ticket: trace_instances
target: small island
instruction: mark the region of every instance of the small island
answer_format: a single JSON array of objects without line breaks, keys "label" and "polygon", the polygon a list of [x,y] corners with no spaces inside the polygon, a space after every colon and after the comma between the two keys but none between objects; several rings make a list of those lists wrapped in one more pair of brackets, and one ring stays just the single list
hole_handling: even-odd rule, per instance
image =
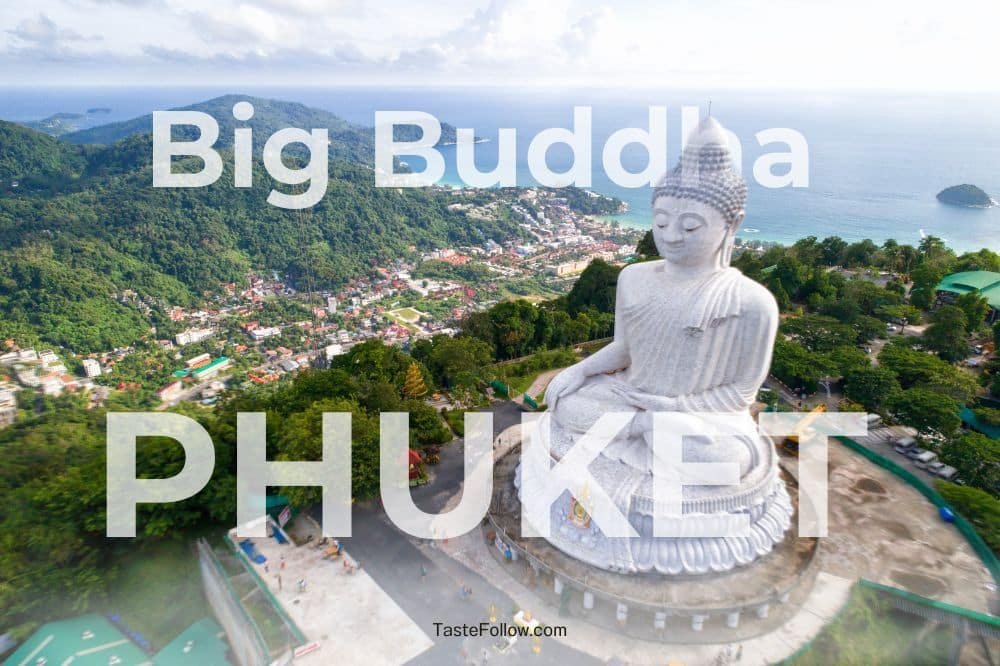
[{"label": "small island", "polygon": [[997,206],[998,202],[991,197],[979,187],[969,184],[962,184],[946,188],[937,194],[937,199],[943,203],[951,205],[976,208],[986,208]]}]

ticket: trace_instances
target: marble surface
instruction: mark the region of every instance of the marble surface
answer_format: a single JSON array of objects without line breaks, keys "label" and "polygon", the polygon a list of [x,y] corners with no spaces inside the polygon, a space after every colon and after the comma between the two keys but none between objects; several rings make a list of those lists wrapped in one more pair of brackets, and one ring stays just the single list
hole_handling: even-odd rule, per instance
[{"label": "marble surface", "polygon": [[[605,413],[629,413],[629,421],[588,468],[638,534],[638,538],[607,538],[595,521],[583,520],[569,492],[553,503],[551,543],[573,557],[610,571],[691,574],[726,571],[750,563],[772,550],[788,530],[793,508],[778,472],[773,443],[759,435],[749,410],[768,371],[778,323],[778,308],[768,289],[729,266],[734,237],[744,213],[747,189],[733,168],[723,129],[717,122],[707,117],[689,139],[678,167],[666,175],[654,192],[653,238],[662,259],[632,264],[620,272],[616,295],[614,342],[554,377],[545,394],[551,416],[548,434],[553,462],[560,460]],[[653,536],[653,514],[664,515],[653,500],[653,477],[662,448],[654,447],[654,412],[658,428],[697,435],[682,438],[682,463],[737,463],[740,481],[726,485],[683,485],[681,515],[707,525],[728,514],[749,515],[750,530],[739,536]]]}]

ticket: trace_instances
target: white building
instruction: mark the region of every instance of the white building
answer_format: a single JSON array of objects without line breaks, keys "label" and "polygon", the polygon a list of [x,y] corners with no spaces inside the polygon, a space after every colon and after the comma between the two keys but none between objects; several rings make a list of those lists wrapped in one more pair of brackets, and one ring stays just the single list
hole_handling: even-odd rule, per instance
[{"label": "white building", "polygon": [[101,375],[101,369],[100,364],[97,360],[88,358],[83,360],[82,364],[85,375],[89,378],[93,378]]},{"label": "white building", "polygon": [[336,298],[331,296],[327,298],[327,309],[330,314],[335,314],[337,311],[337,307],[338,303]]},{"label": "white building", "polygon": [[157,396],[163,401],[170,401],[179,397],[183,391],[183,384],[179,381],[174,381],[156,391]]},{"label": "white building", "polygon": [[213,335],[214,333],[213,329],[203,328],[192,328],[177,334],[175,341],[177,345],[182,346],[199,342]]},{"label": "white building", "polygon": [[39,383],[43,393],[49,396],[57,396],[62,394],[65,387],[61,378],[57,376],[51,375],[42,378]]},{"label": "white building", "polygon": [[17,412],[17,407],[16,398],[13,390],[5,388],[0,389],[0,428],[9,425],[15,420]]},{"label": "white building", "polygon": [[330,344],[325,349],[325,353],[326,359],[329,363],[334,357],[344,354],[345,352],[341,344]]},{"label": "white building", "polygon": [[276,327],[260,327],[250,331],[250,336],[256,343],[267,338],[277,336],[281,334],[280,328]]}]

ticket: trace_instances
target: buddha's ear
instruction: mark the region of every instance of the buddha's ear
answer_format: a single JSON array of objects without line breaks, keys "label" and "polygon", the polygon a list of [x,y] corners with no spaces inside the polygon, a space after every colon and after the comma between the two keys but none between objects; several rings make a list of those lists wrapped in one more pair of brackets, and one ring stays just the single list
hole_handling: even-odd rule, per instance
[{"label": "buddha's ear", "polygon": [[731,226],[734,230],[739,227],[742,223],[745,216],[745,210],[740,210],[736,215],[733,220]]}]

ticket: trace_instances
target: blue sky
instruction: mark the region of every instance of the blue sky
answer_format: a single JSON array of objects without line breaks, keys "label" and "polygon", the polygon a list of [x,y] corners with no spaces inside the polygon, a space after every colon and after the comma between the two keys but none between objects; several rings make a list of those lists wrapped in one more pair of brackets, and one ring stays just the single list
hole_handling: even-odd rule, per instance
[{"label": "blue sky", "polygon": [[420,84],[708,87],[799,89],[890,89],[940,91],[1000,89],[999,3],[993,0],[666,0],[654,2],[604,2],[597,0],[437,0],[433,2],[328,0],[42,0],[34,2],[6,3],[0,13],[0,84],[183,84],[248,83],[405,85]]}]

